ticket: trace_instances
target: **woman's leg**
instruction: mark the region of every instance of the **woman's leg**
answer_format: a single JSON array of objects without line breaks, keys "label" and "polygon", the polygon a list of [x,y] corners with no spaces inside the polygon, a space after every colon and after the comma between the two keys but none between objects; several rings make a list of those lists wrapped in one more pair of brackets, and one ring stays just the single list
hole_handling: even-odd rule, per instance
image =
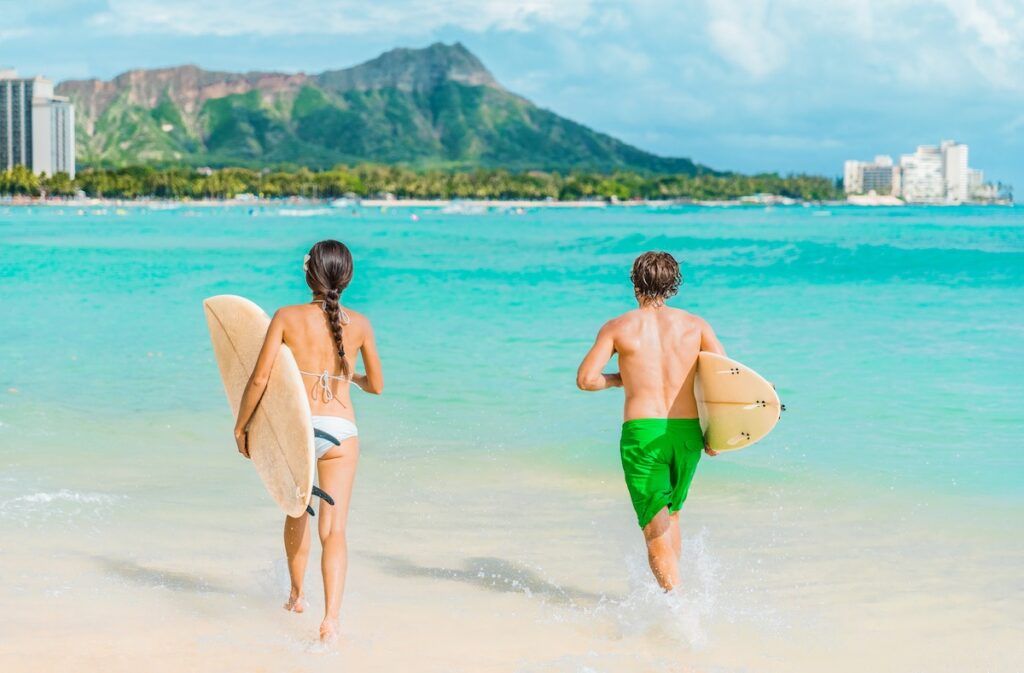
[{"label": "woman's leg", "polygon": [[289,598],[284,606],[286,610],[293,611],[300,614],[303,610],[303,582],[309,555],[310,542],[309,517],[307,513],[303,513],[299,518],[286,517],[284,527],[284,542],[291,585]]},{"label": "woman's leg", "polygon": [[320,630],[320,640],[331,640],[336,636],[341,602],[344,589],[347,561],[346,525],[350,500],[359,454],[358,438],[354,437],[344,441],[338,446],[331,449],[317,464],[320,488],[332,496],[335,502],[334,507],[321,500],[319,510],[319,533],[323,548],[322,561],[325,601],[325,614]]}]

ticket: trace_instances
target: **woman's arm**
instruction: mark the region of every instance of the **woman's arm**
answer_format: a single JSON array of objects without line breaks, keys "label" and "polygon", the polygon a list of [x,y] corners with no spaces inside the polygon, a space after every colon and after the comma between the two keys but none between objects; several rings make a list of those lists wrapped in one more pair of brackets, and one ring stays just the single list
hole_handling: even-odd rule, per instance
[{"label": "woman's arm", "polygon": [[381,364],[372,327],[367,320],[365,339],[360,347],[365,374],[358,374],[353,377],[353,381],[364,391],[373,394],[382,394],[384,384]]},{"label": "woman's arm", "polygon": [[266,389],[270,373],[283,339],[283,320],[278,311],[271,322],[266,336],[253,371],[248,381],[241,400],[235,427],[234,433],[239,452],[248,459],[249,453],[246,436],[247,427]]}]

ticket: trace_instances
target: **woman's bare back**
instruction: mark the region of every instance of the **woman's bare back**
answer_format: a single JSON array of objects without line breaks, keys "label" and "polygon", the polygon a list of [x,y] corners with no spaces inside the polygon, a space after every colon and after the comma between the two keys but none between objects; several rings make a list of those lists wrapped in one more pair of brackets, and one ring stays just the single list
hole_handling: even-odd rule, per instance
[{"label": "woman's bare back", "polygon": [[[303,377],[313,415],[325,415],[338,416],[354,421],[355,417],[351,399],[350,383],[344,379],[341,363],[325,313],[319,302],[282,307],[277,314],[283,321],[283,343],[291,349],[300,370],[304,372]],[[347,316],[348,322],[343,325],[343,342],[349,371],[355,372],[356,355],[362,346],[369,327],[369,322],[362,314],[343,308],[343,316]],[[322,376],[325,371],[329,377]]]}]

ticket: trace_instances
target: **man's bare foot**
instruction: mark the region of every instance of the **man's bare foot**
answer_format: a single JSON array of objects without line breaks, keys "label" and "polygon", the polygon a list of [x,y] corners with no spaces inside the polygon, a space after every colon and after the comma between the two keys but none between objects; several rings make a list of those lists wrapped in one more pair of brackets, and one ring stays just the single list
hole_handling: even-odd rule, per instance
[{"label": "man's bare foot", "polygon": [[284,605],[285,610],[297,613],[303,613],[305,605],[305,600],[301,593],[293,589],[290,594],[288,601]]},{"label": "man's bare foot", "polygon": [[338,625],[336,620],[326,618],[321,622],[319,633],[320,642],[323,644],[329,644],[335,642],[338,636]]}]

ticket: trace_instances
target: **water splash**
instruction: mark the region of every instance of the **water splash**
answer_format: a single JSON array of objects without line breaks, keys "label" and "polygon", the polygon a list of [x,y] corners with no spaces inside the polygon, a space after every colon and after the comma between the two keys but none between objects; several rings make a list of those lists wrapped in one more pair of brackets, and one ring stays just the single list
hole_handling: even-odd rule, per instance
[{"label": "water splash", "polygon": [[665,638],[684,644],[695,650],[705,647],[709,639],[704,623],[717,613],[720,591],[719,565],[706,546],[707,530],[703,529],[693,538],[685,541],[679,570],[684,584],[673,593],[666,593],[655,583],[645,559],[639,555],[626,558],[627,570],[631,589],[622,601],[610,601],[596,609],[595,613],[611,621],[621,637],[644,635]]}]

